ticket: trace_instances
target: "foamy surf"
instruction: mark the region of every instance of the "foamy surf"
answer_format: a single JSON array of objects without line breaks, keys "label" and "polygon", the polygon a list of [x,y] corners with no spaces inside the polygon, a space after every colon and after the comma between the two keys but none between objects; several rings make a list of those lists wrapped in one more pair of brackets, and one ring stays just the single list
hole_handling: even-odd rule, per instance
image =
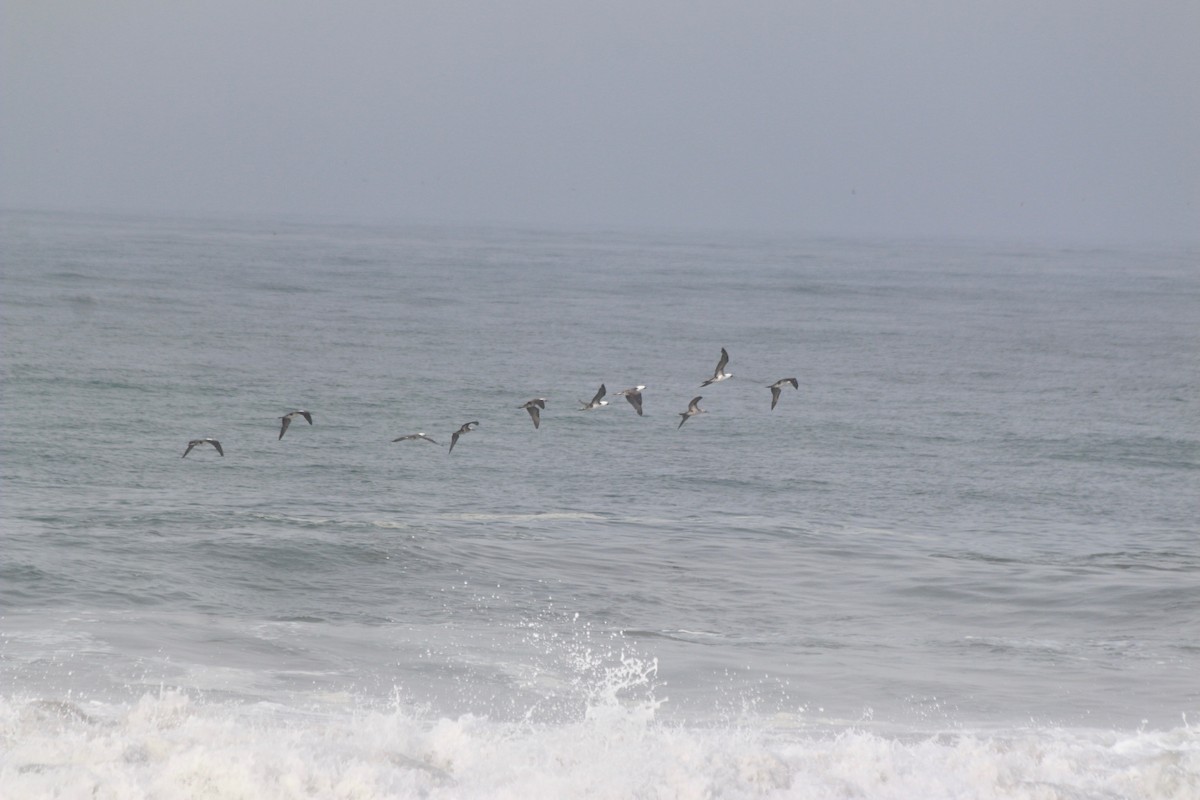
[{"label": "foamy surf", "polygon": [[493,721],[485,717],[430,718],[413,708],[313,710],[270,703],[244,704],[213,703],[182,691],[165,690],[126,704],[0,699],[0,791],[12,798],[356,798],[683,798],[1061,798],[1104,797],[1177,799],[1200,797],[1200,732],[1186,725],[1173,730],[1129,732],[1052,729],[888,735],[857,729],[779,729],[767,722],[708,728],[665,724],[655,718],[653,703],[624,704],[601,698],[575,721],[551,725]]}]

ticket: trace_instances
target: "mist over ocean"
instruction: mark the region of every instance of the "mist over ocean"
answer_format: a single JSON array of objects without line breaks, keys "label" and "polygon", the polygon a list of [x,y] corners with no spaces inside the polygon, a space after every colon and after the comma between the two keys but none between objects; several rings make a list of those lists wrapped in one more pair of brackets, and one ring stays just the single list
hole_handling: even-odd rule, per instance
[{"label": "mist over ocean", "polygon": [[[1196,798],[1200,783],[1200,251],[1183,248],[1070,248],[1039,245],[346,225],[4,212],[0,218],[3,324],[0,406],[0,797],[561,798]],[[644,417],[613,393],[644,383]],[[724,346],[733,378],[703,388]],[[280,415],[300,408],[313,415],[279,438]],[[796,376],[772,411],[768,383]],[[546,397],[538,430],[520,404]],[[203,445],[181,458],[189,439],[217,438],[225,454]],[[609,406],[579,410],[604,382]],[[473,419],[480,424],[447,452],[451,433]],[[693,396],[707,412],[678,425]],[[421,431],[441,443],[391,440]]]}]

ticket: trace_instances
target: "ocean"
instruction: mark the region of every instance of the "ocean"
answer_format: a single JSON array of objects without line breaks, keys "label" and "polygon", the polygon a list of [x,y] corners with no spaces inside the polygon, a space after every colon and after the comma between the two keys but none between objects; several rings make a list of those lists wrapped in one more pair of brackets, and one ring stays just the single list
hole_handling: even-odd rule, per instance
[{"label": "ocean", "polygon": [[[3,318],[0,569],[0,797],[23,798],[1200,798],[1200,250],[1184,247],[1074,247],[1021,243],[823,239],[756,234],[513,229],[7,212],[0,216]],[[643,383],[643,416],[615,392]],[[732,377],[706,386],[725,347]],[[521,404],[545,397],[538,429]],[[772,410],[770,383],[796,377]],[[313,422],[296,417],[280,439],[280,416],[303,408]],[[604,383],[608,406],[580,410]],[[695,396],[706,413],[680,420]]]}]

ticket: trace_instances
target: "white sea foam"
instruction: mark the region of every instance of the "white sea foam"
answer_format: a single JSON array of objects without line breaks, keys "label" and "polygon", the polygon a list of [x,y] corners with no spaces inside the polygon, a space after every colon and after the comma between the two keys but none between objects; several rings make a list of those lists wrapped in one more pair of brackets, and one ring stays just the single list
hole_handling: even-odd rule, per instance
[{"label": "white sea foam", "polygon": [[1186,726],[1158,733],[1044,729],[990,733],[884,735],[862,730],[781,730],[768,724],[710,728],[672,726],[656,721],[653,707],[601,698],[578,720],[555,726],[499,722],[476,716],[432,719],[410,709],[307,712],[274,704],[218,704],[169,689],[125,704],[0,701],[0,795],[17,798],[387,798],[752,798],[1039,798],[1120,797],[1167,800],[1200,797],[1200,732]]}]

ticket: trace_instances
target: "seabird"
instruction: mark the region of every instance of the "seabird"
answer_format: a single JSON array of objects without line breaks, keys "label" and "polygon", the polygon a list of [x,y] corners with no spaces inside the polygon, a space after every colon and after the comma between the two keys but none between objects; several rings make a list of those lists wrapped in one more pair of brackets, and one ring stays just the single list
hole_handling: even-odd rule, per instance
[{"label": "seabird", "polygon": [[527,410],[533,422],[535,429],[539,428],[540,424],[540,413],[539,409],[545,409],[545,398],[534,398],[518,407]]},{"label": "seabird", "polygon": [[411,440],[424,440],[436,444],[440,444],[422,432],[414,434],[405,435],[392,440],[392,442],[397,442]]},{"label": "seabird", "polygon": [[786,384],[790,383],[794,388],[798,390],[798,382],[796,377],[782,379],[767,387],[771,390],[772,396],[771,405],[771,409],[774,409],[780,397],[782,388]]},{"label": "seabird", "polygon": [[222,447],[219,441],[213,438],[204,438],[189,441],[186,449],[182,457],[186,458],[188,454],[194,447],[205,444],[211,444],[223,458],[224,455]]},{"label": "seabird", "polygon": [[605,385],[601,384],[598,391],[590,402],[580,401],[583,405],[581,410],[592,410],[601,407],[608,405],[608,401],[602,399],[606,393]]},{"label": "seabird", "polygon": [[453,433],[450,446],[450,450],[452,453],[453,448],[461,435],[470,432],[479,424],[478,421],[471,421],[462,425],[459,430]]},{"label": "seabird", "polygon": [[289,413],[281,417],[282,424],[278,439],[282,439],[284,434],[290,425],[293,418],[297,416],[302,416],[312,426],[312,417],[310,412],[305,410],[298,410]]},{"label": "seabird", "polygon": [[628,401],[636,411],[639,416],[643,416],[642,399],[642,391],[646,388],[643,384],[638,386],[617,392],[614,396],[625,396]]},{"label": "seabird", "polygon": [[698,414],[708,413],[699,407],[698,404],[702,397],[698,396],[693,398],[689,404],[688,410],[684,412],[679,412],[682,418],[677,430],[687,421],[687,419]]},{"label": "seabird", "polygon": [[720,358],[712,377],[701,384],[702,387],[732,377],[732,374],[724,372],[725,367],[730,360],[725,348],[722,348]]}]

